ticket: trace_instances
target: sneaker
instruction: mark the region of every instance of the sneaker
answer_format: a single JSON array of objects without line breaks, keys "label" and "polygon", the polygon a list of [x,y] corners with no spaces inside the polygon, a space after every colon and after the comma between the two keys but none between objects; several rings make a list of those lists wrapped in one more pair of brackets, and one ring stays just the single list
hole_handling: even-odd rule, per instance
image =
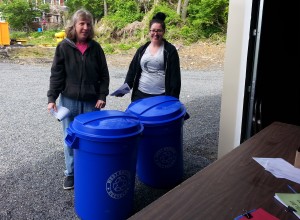
[{"label": "sneaker", "polygon": [[64,180],[63,188],[66,190],[69,190],[74,188],[74,176],[66,176]]}]

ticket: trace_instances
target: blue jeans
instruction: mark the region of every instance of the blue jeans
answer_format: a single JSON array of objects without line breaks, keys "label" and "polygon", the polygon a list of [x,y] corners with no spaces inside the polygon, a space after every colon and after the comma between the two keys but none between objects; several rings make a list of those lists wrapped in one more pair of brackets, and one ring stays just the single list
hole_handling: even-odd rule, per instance
[{"label": "blue jeans", "polygon": [[67,136],[67,132],[66,130],[77,115],[93,111],[96,111],[100,109],[95,108],[96,102],[96,100],[91,102],[88,102],[80,101],[68,98],[62,95],[60,95],[60,105],[65,107],[69,109],[70,111],[70,116],[62,120],[63,136],[64,149],[65,163],[66,169],[64,173],[65,173],[66,176],[73,176],[74,174],[74,156],[73,149],[68,147],[64,141],[66,136]]}]

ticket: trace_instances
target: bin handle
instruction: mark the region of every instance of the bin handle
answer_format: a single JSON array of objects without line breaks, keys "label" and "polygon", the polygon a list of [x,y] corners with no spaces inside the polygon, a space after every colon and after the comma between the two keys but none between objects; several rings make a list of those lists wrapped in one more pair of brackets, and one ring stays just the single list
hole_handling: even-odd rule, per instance
[{"label": "bin handle", "polygon": [[190,115],[186,112],[184,116],[184,120],[186,120],[190,118]]},{"label": "bin handle", "polygon": [[67,128],[67,136],[65,138],[65,142],[69,148],[78,149],[79,145],[78,142],[79,144],[79,140],[78,138],[75,134],[75,133],[72,132],[70,128]]}]

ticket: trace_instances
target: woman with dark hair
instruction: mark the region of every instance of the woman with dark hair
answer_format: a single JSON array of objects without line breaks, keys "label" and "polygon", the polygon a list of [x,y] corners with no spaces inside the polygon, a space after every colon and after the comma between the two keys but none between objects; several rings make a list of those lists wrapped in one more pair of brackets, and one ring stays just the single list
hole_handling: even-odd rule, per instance
[{"label": "woman with dark hair", "polygon": [[[94,35],[92,14],[84,9],[80,9],[74,13],[70,22],[66,29],[66,38],[57,45],[51,69],[50,84],[47,94],[48,100],[48,111],[57,111],[56,100],[60,95],[60,105],[70,109],[70,115],[62,121],[63,132],[64,134],[63,138],[67,136],[66,129],[77,115],[88,112],[98,110],[105,107],[106,103],[106,97],[109,92],[109,73],[104,52],[99,43],[93,40]],[[72,189],[74,186],[74,168],[73,149],[69,148],[64,141],[65,166],[66,165],[64,185],[64,189]]]},{"label": "woman with dark hair", "polygon": [[142,98],[150,97],[160,95],[167,95],[179,98],[181,86],[181,76],[179,56],[177,50],[174,45],[173,45],[163,38],[166,30],[164,19],[165,20],[166,16],[163,12],[158,12],[149,23],[149,35],[151,40],[139,48],[136,52],[130,64],[125,81],[132,90],[132,95],[131,100],[135,101]]}]

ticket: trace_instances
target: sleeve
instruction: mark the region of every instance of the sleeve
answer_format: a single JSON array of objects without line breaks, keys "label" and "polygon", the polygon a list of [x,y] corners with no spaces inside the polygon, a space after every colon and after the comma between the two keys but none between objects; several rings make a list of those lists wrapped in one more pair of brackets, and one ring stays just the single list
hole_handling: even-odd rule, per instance
[{"label": "sleeve", "polygon": [[100,79],[100,87],[98,99],[101,100],[106,101],[106,97],[109,93],[109,88],[110,78],[108,69],[107,62],[104,52],[101,46],[99,45],[100,60],[101,64]]},{"label": "sleeve", "polygon": [[53,102],[55,102],[61,92],[64,90],[66,73],[65,72],[65,62],[64,53],[62,52],[62,48],[59,44],[56,49],[51,69],[50,82],[49,89],[47,93],[48,101],[48,103]]},{"label": "sleeve", "polygon": [[124,84],[125,83],[127,83],[131,89],[132,89],[134,82],[134,80],[136,76],[137,68],[137,64],[139,61],[138,62],[139,54],[139,50],[141,49],[138,49],[135,54],[129,66],[125,80]]},{"label": "sleeve", "polygon": [[170,55],[170,59],[171,63],[169,63],[170,73],[169,78],[170,76],[169,83],[169,87],[168,92],[167,96],[168,95],[178,98],[179,98],[181,87],[181,77],[180,62],[178,53],[175,47],[174,48]]}]

